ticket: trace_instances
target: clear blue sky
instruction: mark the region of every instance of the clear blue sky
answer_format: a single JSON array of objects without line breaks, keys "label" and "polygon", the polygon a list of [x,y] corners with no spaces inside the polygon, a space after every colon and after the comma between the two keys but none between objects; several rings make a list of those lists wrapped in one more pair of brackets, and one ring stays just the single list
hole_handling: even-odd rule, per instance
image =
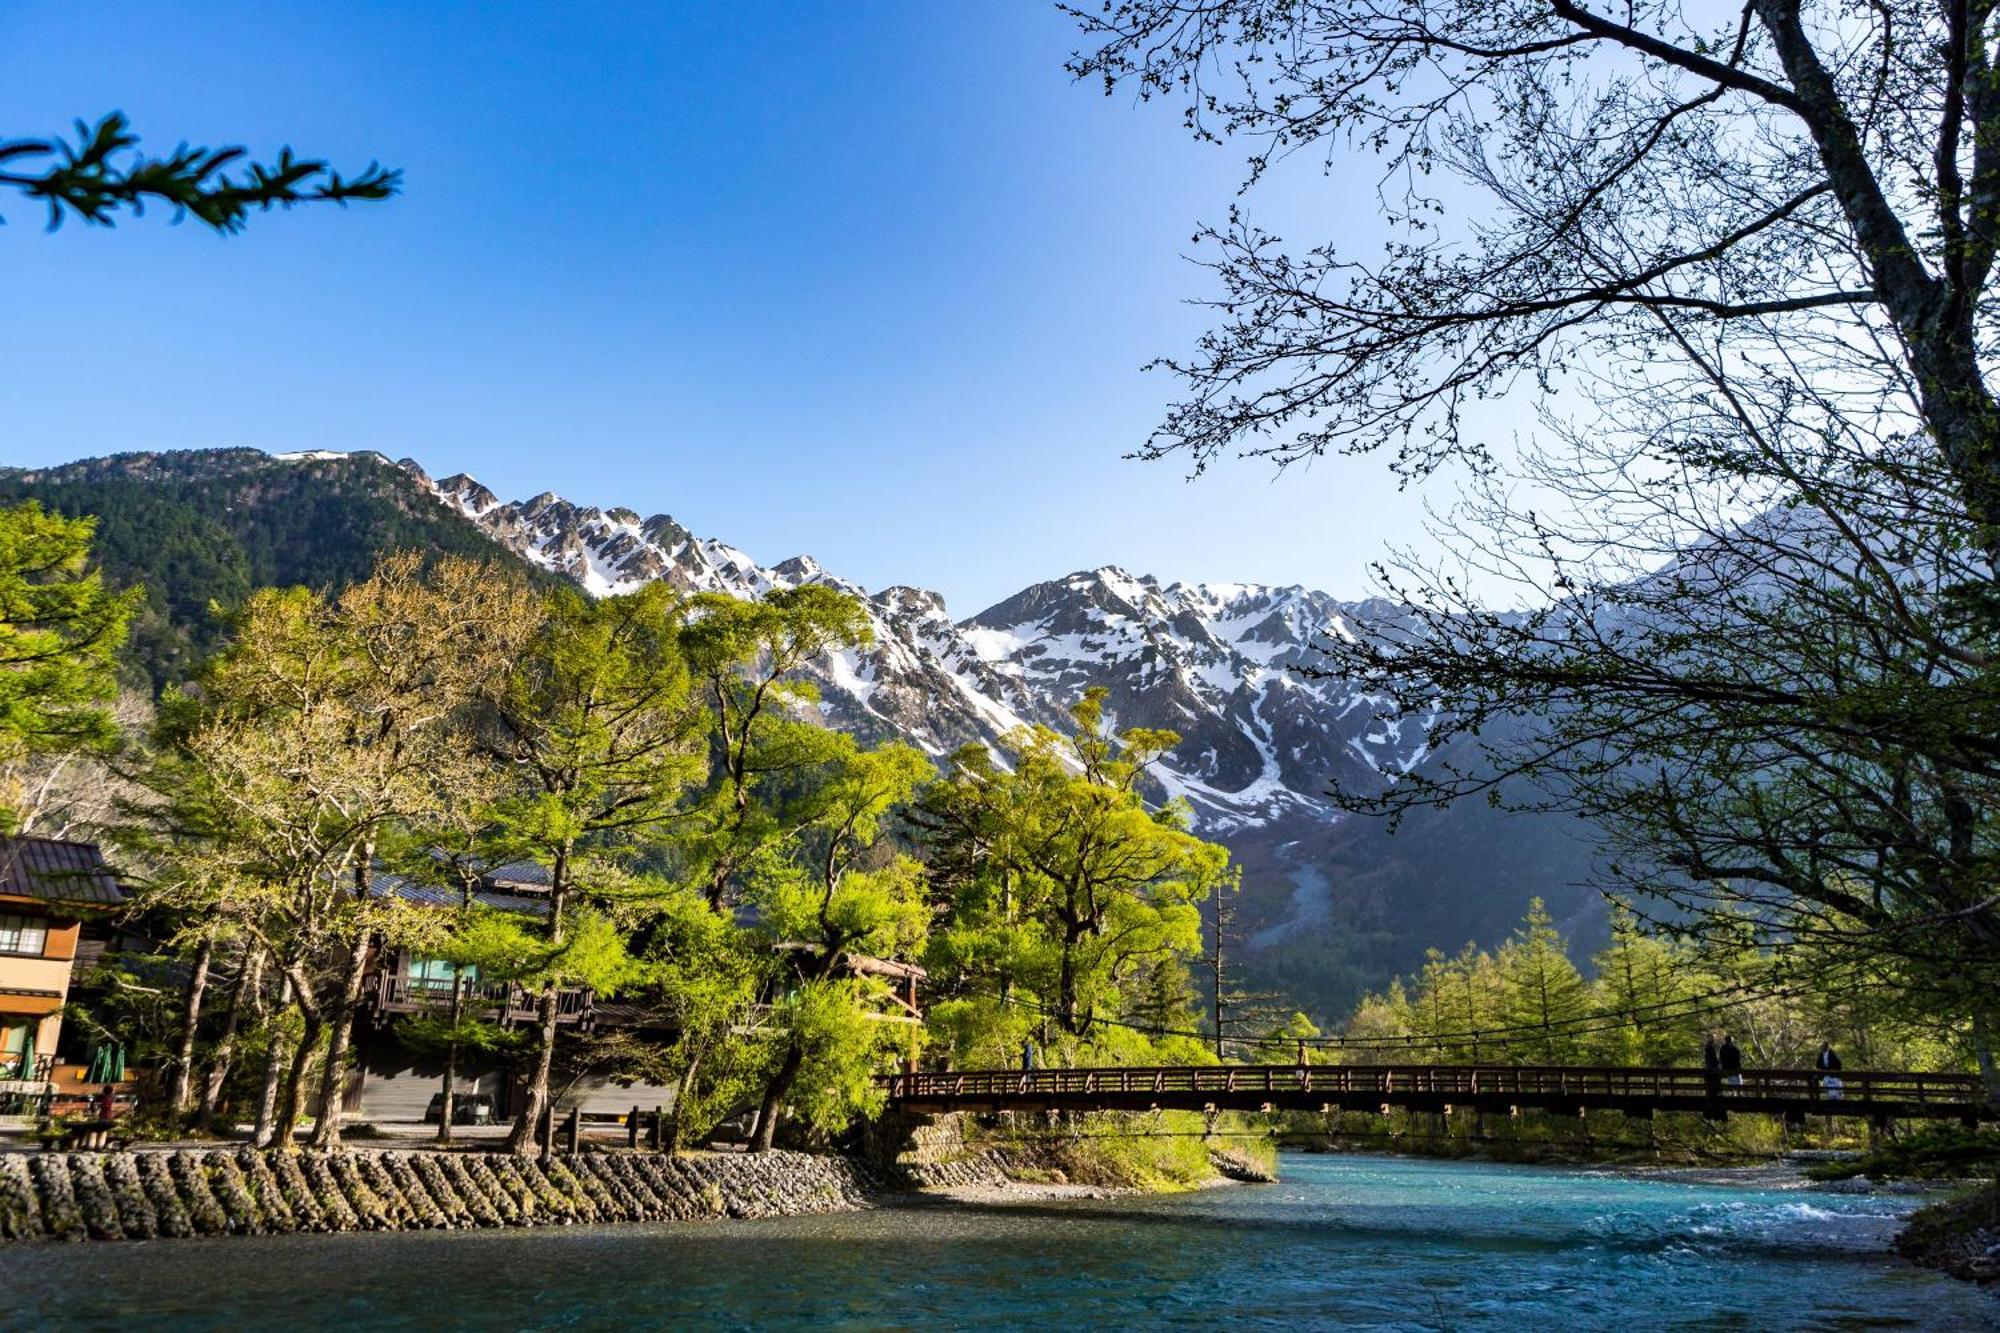
[{"label": "clear blue sky", "polygon": [[[1184,257],[1196,221],[1222,215],[1239,180],[1240,152],[1191,143],[1173,112],[1071,83],[1061,67],[1072,29],[1039,0],[956,3],[425,3],[14,4],[0,8],[0,137],[46,134],[117,107],[152,144],[242,142],[265,154],[286,143],[353,168],[375,157],[406,171],[407,192],[393,203],[263,218],[227,241],[155,215],[108,231],[69,224],[51,236],[30,208],[9,205],[0,235],[0,461],[27,465],[124,450],[232,445],[379,450],[444,473],[468,469],[507,498],[553,489],[578,501],[666,512],[769,563],[801,551],[865,585],[926,584],[967,614],[1033,580],[1108,562],[1171,579],[1294,581],[1353,595],[1383,542],[1410,537],[1420,511],[1375,462],[1333,460],[1275,481],[1262,463],[1236,463],[1190,484],[1177,464],[1124,462],[1171,396],[1171,381],[1138,369],[1152,355],[1185,350],[1204,316],[1182,304],[1206,285]],[[1352,177],[1288,187],[1303,241],[1334,227],[1373,247],[1373,164],[1357,161]]]}]

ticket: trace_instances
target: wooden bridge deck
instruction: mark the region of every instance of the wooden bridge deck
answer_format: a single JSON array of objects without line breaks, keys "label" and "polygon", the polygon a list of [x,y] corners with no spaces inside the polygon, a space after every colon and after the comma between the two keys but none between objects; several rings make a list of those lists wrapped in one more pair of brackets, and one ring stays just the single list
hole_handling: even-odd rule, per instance
[{"label": "wooden bridge deck", "polygon": [[1558,1067],[1479,1065],[1383,1066],[1217,1065],[900,1073],[884,1078],[892,1106],[915,1113],[1077,1110],[1379,1111],[1389,1109],[1506,1113],[1531,1109],[1571,1115],[1590,1110],[1614,1110],[1641,1117],[1663,1112],[1775,1114],[1795,1121],[1809,1115],[1880,1119],[1954,1119],[1971,1124],[2000,1118],[1974,1074],[1843,1071],[1839,1090],[1823,1087],[1823,1076],[1813,1070],[1743,1069],[1740,1084],[1715,1091],[1700,1068]]}]

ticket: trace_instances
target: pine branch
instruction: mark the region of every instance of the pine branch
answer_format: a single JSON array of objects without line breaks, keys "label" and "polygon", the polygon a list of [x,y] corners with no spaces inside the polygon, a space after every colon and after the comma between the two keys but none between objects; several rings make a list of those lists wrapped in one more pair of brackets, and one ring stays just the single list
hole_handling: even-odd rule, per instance
[{"label": "pine branch", "polygon": [[250,161],[243,147],[212,149],[182,144],[165,157],[151,157],[138,148],[139,140],[122,113],[112,111],[92,128],[78,121],[76,140],[0,140],[0,188],[11,188],[47,206],[50,231],[72,213],[90,225],[113,226],[120,212],[142,217],[149,202],[170,206],[175,222],[189,216],[220,234],[236,234],[246,226],[250,213],[314,203],[372,202],[389,199],[400,189],[401,172],[372,162],[357,175],[345,176],[321,160],[298,158],[288,146],[270,163]]}]

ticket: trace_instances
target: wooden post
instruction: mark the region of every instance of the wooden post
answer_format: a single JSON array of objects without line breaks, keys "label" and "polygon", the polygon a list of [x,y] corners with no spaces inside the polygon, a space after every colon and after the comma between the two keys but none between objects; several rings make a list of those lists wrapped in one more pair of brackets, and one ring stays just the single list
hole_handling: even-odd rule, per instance
[{"label": "wooden post", "polygon": [[653,1116],[651,1131],[651,1150],[657,1153],[665,1150],[665,1113],[663,1107],[656,1106]]},{"label": "wooden post", "polygon": [[636,1150],[638,1146],[641,1114],[639,1107],[635,1104],[631,1109],[627,1120],[628,1136],[628,1149]]},{"label": "wooden post", "polygon": [[564,1128],[567,1153],[573,1155],[579,1151],[580,1131],[580,1109],[572,1109],[565,1123]]}]

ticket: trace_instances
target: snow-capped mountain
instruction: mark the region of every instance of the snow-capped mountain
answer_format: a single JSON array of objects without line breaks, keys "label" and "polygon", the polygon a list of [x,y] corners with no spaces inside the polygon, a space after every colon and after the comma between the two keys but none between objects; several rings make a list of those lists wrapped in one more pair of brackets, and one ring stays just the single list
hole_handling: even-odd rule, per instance
[{"label": "snow-capped mountain", "polygon": [[1380,820],[1343,818],[1324,795],[1332,783],[1365,790],[1424,764],[1428,718],[1386,716],[1380,701],[1352,682],[1299,672],[1317,663],[1316,642],[1397,623],[1398,607],[1380,600],[1348,601],[1297,586],[1166,583],[1108,566],[1038,583],[971,617],[955,618],[939,594],[907,585],[868,591],[800,555],[767,567],[726,542],[697,537],[674,518],[577,505],[548,494],[509,504],[463,475],[434,483],[404,463],[446,505],[516,553],[602,596],[662,578],[681,588],[753,596],[774,587],[825,582],[862,598],[873,624],[872,644],[832,655],[814,672],[829,723],[873,737],[904,739],[939,757],[968,742],[990,743],[1026,723],[1066,726],[1066,711],[1090,685],[1106,686],[1113,725],[1171,728],[1182,741],[1155,772],[1165,792],[1187,798],[1201,831],[1225,843],[1244,873],[1238,943],[1247,978],[1327,1017],[1342,1013],[1359,989],[1419,965],[1425,946],[1504,939],[1531,897],[1540,896],[1586,948],[1603,934],[1603,905],[1590,885],[1592,842],[1560,817],[1508,814],[1475,801],[1413,815],[1397,833]]},{"label": "snow-capped mountain", "polygon": [[990,742],[1027,723],[1063,724],[1065,711],[1090,685],[1106,685],[1115,725],[1171,728],[1183,738],[1157,775],[1170,793],[1187,798],[1203,828],[1217,834],[1335,818],[1323,795],[1331,779],[1366,784],[1409,769],[1423,757],[1423,725],[1379,718],[1376,699],[1340,680],[1306,678],[1295,669],[1313,662],[1315,641],[1395,613],[1383,602],[1352,604],[1304,588],[1240,584],[1162,584],[1109,566],[1037,584],[970,618],[955,621],[937,593],[903,585],[870,592],[800,556],[767,567],[722,541],[697,537],[672,517],[580,506],[551,494],[505,503],[467,475],[430,482],[414,463],[405,463],[439,498],[512,550],[602,596],[665,579],[676,587],[746,596],[805,583],[831,584],[864,600],[873,627],[872,645],[831,655],[814,671],[829,721],[848,729],[905,740],[939,756],[971,741]]}]

